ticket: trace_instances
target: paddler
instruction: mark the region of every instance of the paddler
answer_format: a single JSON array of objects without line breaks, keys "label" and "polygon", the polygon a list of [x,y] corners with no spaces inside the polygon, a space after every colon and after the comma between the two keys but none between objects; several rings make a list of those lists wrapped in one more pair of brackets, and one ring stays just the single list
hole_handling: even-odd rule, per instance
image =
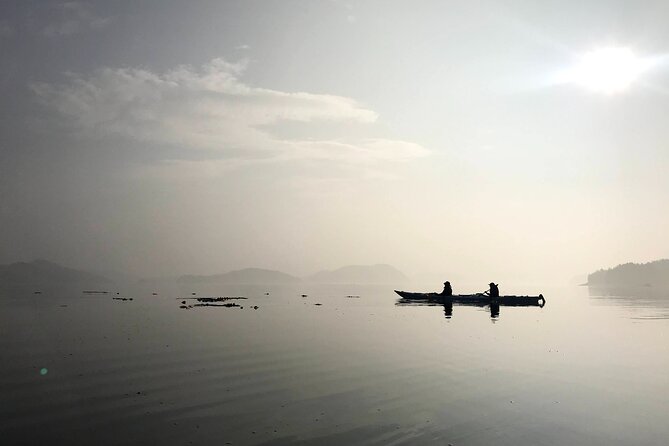
[{"label": "paddler", "polygon": [[499,293],[498,284],[491,282],[489,285],[489,290],[485,293],[487,294],[492,298],[494,299],[499,298]]},{"label": "paddler", "polygon": [[449,281],[445,281],[447,282],[444,282],[444,289],[441,293],[442,296],[452,296],[452,290],[451,285]]}]

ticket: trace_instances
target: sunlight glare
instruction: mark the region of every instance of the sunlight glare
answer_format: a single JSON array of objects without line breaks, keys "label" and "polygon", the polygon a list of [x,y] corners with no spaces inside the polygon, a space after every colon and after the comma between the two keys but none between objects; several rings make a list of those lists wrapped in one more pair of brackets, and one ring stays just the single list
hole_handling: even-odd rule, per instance
[{"label": "sunlight glare", "polygon": [[647,67],[647,62],[637,57],[629,48],[619,47],[610,47],[593,50],[582,55],[576,65],[566,73],[567,81],[581,86],[594,92],[609,94],[619,93],[627,89]]}]

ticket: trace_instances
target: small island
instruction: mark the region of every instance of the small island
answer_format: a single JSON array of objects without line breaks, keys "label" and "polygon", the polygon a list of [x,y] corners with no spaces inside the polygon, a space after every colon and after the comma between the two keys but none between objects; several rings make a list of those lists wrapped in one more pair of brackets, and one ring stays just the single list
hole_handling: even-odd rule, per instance
[{"label": "small island", "polygon": [[625,263],[609,269],[601,269],[588,275],[587,286],[592,287],[669,287],[669,259],[662,259],[646,263]]}]

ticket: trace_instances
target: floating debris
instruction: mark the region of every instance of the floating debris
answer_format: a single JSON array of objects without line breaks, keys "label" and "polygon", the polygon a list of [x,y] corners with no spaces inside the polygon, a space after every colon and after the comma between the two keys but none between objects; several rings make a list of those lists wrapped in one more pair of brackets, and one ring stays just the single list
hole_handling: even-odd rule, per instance
[{"label": "floating debris", "polygon": [[190,294],[194,296],[198,293],[193,292]]},{"label": "floating debris", "polygon": [[265,296],[269,296],[271,294],[269,292],[265,292],[264,294]]},{"label": "floating debris", "polygon": [[88,290],[85,290],[81,292],[84,294],[108,294],[108,291],[89,290]]},{"label": "floating debris", "polygon": [[306,294],[302,294],[301,297],[304,297],[302,298],[307,297],[309,296]]},{"label": "floating debris", "polygon": [[192,307],[201,307],[205,306],[220,307],[225,307],[229,308],[236,307],[244,308],[239,305],[235,303],[200,303],[192,305]]},{"label": "floating debris", "polygon": [[124,297],[115,297],[111,298],[114,300],[127,301],[132,301],[133,299],[131,296],[130,298]]},{"label": "floating debris", "polygon": [[220,296],[222,297],[210,297],[188,298],[190,299],[194,299],[198,301],[199,302],[222,302],[230,300],[245,300],[248,298],[244,297],[226,297]]},{"label": "floating debris", "polygon": [[32,294],[39,295],[43,293],[40,291],[34,291],[34,293]]},{"label": "floating debris", "polygon": [[158,294],[159,293],[153,292],[152,295],[157,296]]},{"label": "floating debris", "polygon": [[322,306],[322,304],[320,303],[316,303],[313,305],[318,306]]},{"label": "floating debris", "polygon": [[[237,296],[237,297],[220,296],[218,297],[198,297],[182,298],[180,308],[185,309],[190,309],[196,307],[201,307],[210,306],[231,308],[234,307],[238,307],[244,309],[238,304],[226,301],[235,300],[246,300],[246,297]],[[189,299],[199,302],[191,305],[188,305],[186,301]]]},{"label": "floating debris", "polygon": [[348,298],[360,298],[360,296],[358,295],[348,295],[344,297]]},{"label": "floating debris", "polygon": [[252,309],[257,310],[259,307],[257,305],[252,307],[254,308]]}]

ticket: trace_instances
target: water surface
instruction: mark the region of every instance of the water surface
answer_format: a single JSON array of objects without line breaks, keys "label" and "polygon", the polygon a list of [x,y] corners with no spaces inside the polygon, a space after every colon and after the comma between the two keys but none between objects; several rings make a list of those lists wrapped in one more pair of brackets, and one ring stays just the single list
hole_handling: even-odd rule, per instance
[{"label": "water surface", "polygon": [[[450,319],[439,306],[396,306],[397,297],[390,288],[378,286],[270,285],[148,290],[119,290],[119,296],[133,297],[132,301],[114,300],[115,295],[84,295],[79,291],[45,292],[41,295],[10,293],[0,299],[0,438],[3,444],[237,444],[404,444],[503,445],[627,444],[665,445],[669,436],[669,321],[666,306],[610,296],[577,287],[541,290],[548,300],[545,308],[501,307],[499,316],[491,318],[489,309],[454,305]],[[205,307],[181,310],[181,300],[193,292],[200,296],[244,296],[239,308]],[[508,290],[525,294],[536,290]]]}]

